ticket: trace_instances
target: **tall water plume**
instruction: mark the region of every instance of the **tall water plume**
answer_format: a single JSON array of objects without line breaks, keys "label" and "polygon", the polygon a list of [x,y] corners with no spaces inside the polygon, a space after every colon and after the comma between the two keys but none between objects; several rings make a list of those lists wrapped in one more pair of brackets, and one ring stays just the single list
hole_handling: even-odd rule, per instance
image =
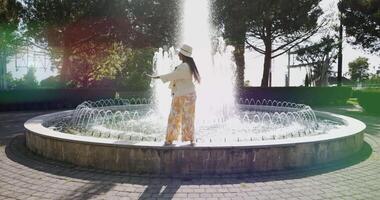
[{"label": "tall water plume", "polygon": [[[230,116],[235,112],[234,87],[234,74],[235,66],[232,55],[233,48],[225,44],[222,38],[215,37],[211,37],[212,29],[210,21],[209,1],[205,0],[184,0],[182,11],[183,15],[182,18],[181,37],[180,41],[193,47],[193,56],[201,76],[201,84],[196,85],[197,99],[196,119],[199,125],[205,123],[209,124],[210,122],[223,120]],[[176,64],[180,62],[174,48],[161,48],[155,55],[154,60],[156,74],[162,74],[172,71]],[[170,109],[170,103],[171,99],[169,90],[166,84],[162,84],[161,81],[154,81],[155,89],[155,96],[157,103],[157,109],[163,116],[167,116]]]}]

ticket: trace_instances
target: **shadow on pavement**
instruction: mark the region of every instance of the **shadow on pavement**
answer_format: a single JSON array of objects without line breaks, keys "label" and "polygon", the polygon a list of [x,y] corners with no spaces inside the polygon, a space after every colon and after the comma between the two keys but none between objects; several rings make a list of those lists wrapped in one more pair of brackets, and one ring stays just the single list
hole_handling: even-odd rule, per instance
[{"label": "shadow on pavement", "polygon": [[144,175],[130,174],[123,172],[117,172],[80,167],[64,162],[47,159],[35,154],[27,149],[25,142],[25,135],[19,135],[12,140],[6,147],[5,151],[8,158],[15,162],[19,163],[33,169],[57,175],[70,177],[79,179],[99,181],[88,174],[97,174],[111,176],[123,177],[127,176],[144,179],[148,178],[165,178],[183,180],[184,182],[198,179],[211,178],[221,179],[226,178],[230,179],[237,178],[254,178],[258,181],[270,181],[288,179],[300,178],[324,173],[345,168],[359,163],[369,158],[372,153],[372,147],[365,141],[361,150],[355,154],[346,159],[325,164],[304,168],[300,168],[278,171],[263,172],[247,174],[218,175],[202,176],[180,177],[173,177],[150,175]]},{"label": "shadow on pavement", "polygon": [[[172,199],[181,186],[192,185],[214,185],[235,184],[250,183],[297,179],[318,175],[346,168],[357,164],[368,159],[373,151],[369,144],[365,142],[361,150],[354,155],[346,159],[337,162],[305,168],[288,170],[246,174],[239,174],[216,176],[200,176],[178,177],[170,177],[142,175],[135,175],[122,172],[117,172],[79,167],[67,163],[46,159],[33,153],[26,148],[24,135],[20,135],[13,138],[8,144],[5,149],[6,156],[13,161],[32,169],[53,175],[76,179],[80,181],[89,183],[78,186],[72,193],[64,195],[63,199],[90,199],[95,195],[104,194],[112,190],[118,185],[123,184],[142,185],[143,189],[141,195],[134,193],[136,196],[131,198],[147,199],[156,198]],[[134,191],[125,191],[128,192],[136,192]]]}]

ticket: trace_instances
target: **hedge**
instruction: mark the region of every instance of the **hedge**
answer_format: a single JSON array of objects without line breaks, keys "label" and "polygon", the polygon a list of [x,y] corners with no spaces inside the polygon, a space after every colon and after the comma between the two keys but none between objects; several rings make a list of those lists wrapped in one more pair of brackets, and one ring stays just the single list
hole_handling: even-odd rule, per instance
[{"label": "hedge", "polygon": [[[116,93],[116,89],[30,89],[28,90],[18,90],[0,91],[0,111],[19,110],[30,110],[51,109],[74,108],[81,103],[87,100],[96,101],[96,100],[114,98]],[[124,91],[119,93],[121,98],[142,97],[146,97],[148,93],[144,92]]]},{"label": "hedge", "polygon": [[[121,98],[149,98],[150,94],[149,91],[145,92],[129,91],[113,89],[33,89],[31,90],[22,90],[0,91],[0,111],[9,110],[28,110],[51,109],[74,108],[81,103],[87,100],[97,101],[95,100],[114,98],[117,91]],[[246,87],[237,92],[237,98],[250,99],[268,99],[282,101],[287,101],[297,103],[301,103],[309,105],[334,105],[345,104],[352,92],[351,88],[347,87],[322,87],[318,88],[310,87],[274,87],[270,88]]]},{"label": "hedge", "polygon": [[379,115],[380,113],[380,89],[365,89],[363,90],[359,90],[357,93],[357,95],[358,101],[360,105],[366,112],[375,114]]},{"label": "hedge", "polygon": [[263,99],[272,100],[285,101],[304,104],[311,105],[344,105],[350,97],[352,92],[351,87],[273,87],[269,88],[251,87],[247,87],[240,90],[239,97],[245,99]]}]

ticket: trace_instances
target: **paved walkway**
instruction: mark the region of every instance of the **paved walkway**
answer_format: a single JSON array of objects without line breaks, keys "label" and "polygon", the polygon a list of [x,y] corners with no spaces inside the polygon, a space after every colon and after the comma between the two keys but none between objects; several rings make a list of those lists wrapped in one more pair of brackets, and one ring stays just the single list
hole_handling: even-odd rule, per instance
[{"label": "paved walkway", "polygon": [[79,168],[71,165],[44,159],[29,152],[25,147],[25,139],[23,135],[23,122],[33,116],[42,114],[45,112],[20,112],[0,113],[0,199],[114,199],[246,199],[375,199],[380,199],[380,117],[366,115],[356,108],[352,107],[319,108],[321,109],[352,116],[365,121],[368,126],[365,137],[366,144],[359,154],[341,162],[311,168],[276,172],[253,174],[247,174],[236,176],[208,177],[167,178],[136,176],[113,172],[90,169]]}]

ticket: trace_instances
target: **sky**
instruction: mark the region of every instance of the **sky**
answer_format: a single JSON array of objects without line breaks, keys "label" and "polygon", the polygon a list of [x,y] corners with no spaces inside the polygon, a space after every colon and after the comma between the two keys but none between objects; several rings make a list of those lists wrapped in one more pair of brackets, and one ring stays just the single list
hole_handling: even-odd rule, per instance
[{"label": "sky", "polygon": [[36,77],[38,81],[40,81],[49,77],[57,75],[58,73],[57,69],[52,65],[48,52],[45,51],[36,47],[31,46],[22,50],[18,54],[11,57],[7,65],[7,72],[11,72],[13,77],[18,79],[23,77],[27,72],[28,68],[33,67],[36,71]]},{"label": "sky", "polygon": [[[30,67],[32,66],[36,68],[36,72],[37,80],[40,81],[50,76],[55,75],[58,73],[56,69],[52,68],[49,58],[38,53],[36,54],[31,52],[40,52],[40,50],[35,48],[29,47],[29,56],[22,54],[17,55],[17,65],[23,66],[16,70],[15,66],[16,64],[15,57],[11,58],[7,66],[7,71],[11,72],[15,78],[20,78],[27,72],[26,63]],[[260,86],[263,68],[264,56],[248,49],[247,48],[245,56],[246,69],[245,72],[245,79],[248,80],[251,86]],[[345,42],[343,43],[343,74],[348,71],[348,63],[360,56],[368,57],[372,72],[374,72],[373,67],[380,67],[380,57],[377,55],[372,55],[365,52],[359,48],[355,48]],[[285,86],[285,74],[287,74],[287,68],[288,58],[286,54],[277,58],[272,60],[272,86]],[[297,68],[291,69],[290,76],[290,86],[297,86],[302,85],[306,73],[305,69]],[[321,6],[325,13],[332,14],[336,18],[338,13],[337,4],[338,0],[322,0]],[[193,20],[203,20],[201,19],[197,19],[195,15]],[[317,35],[314,39],[318,39],[321,35]],[[336,70],[336,62],[332,68]]]}]

